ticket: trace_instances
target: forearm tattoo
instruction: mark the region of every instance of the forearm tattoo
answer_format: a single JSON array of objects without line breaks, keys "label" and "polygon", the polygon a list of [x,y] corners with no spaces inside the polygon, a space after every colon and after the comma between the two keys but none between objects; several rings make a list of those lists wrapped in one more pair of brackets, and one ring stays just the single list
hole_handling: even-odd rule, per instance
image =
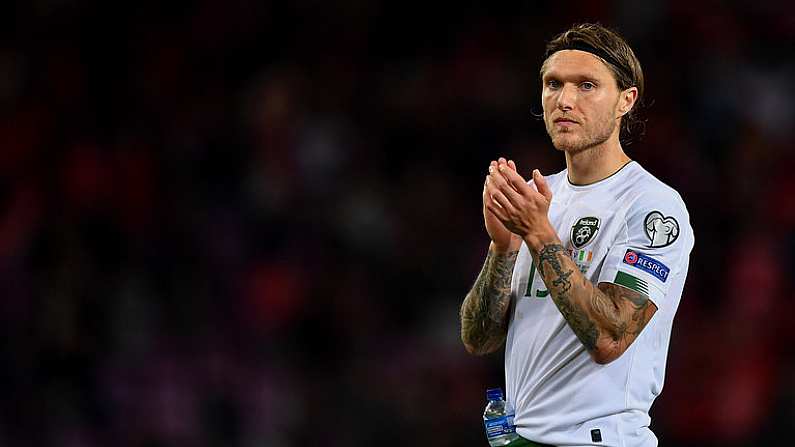
[{"label": "forearm tattoo", "polygon": [[575,270],[574,266],[564,266],[565,260],[573,264],[561,244],[551,244],[543,247],[538,256],[538,270],[549,290],[553,300],[563,316],[576,335],[590,352],[596,348],[599,332],[595,323],[589,316],[587,310],[575,299],[569,294],[572,288],[571,278]]},{"label": "forearm tattoo", "polygon": [[538,270],[549,290],[551,297],[563,316],[578,338],[588,350],[603,359],[614,359],[624,351],[641,332],[656,311],[648,296],[612,283],[603,283],[597,288],[580,273],[574,263],[560,244],[550,244],[543,247],[537,255]]},{"label": "forearm tattoo", "polygon": [[518,251],[511,252],[504,254],[497,254],[489,250],[483,267],[472,289],[467,295],[462,305],[460,313],[461,321],[461,336],[464,343],[471,351],[477,354],[485,354],[497,350],[505,340],[507,334],[508,318],[508,311],[510,304],[511,282],[512,274]]}]

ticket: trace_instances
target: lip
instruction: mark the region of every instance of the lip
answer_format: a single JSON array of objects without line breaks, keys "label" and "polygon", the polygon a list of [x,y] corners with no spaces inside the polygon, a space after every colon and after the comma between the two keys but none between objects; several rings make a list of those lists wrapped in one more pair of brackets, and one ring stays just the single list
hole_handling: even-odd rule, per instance
[{"label": "lip", "polygon": [[579,124],[579,123],[573,120],[565,118],[558,118],[553,121],[554,123],[567,124]]},{"label": "lip", "polygon": [[579,125],[579,123],[573,120],[568,119],[564,118],[558,118],[554,120],[554,126],[558,129],[562,131],[567,131],[577,125]]}]

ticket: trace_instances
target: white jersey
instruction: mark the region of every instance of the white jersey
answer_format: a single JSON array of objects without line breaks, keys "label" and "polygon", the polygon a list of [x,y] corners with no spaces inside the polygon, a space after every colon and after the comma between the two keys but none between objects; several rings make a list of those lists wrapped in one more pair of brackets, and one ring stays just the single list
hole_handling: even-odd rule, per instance
[{"label": "white jersey", "polygon": [[651,298],[658,309],[643,331],[619,358],[605,365],[596,364],[563,318],[536,269],[526,244],[522,244],[512,276],[512,305],[505,355],[507,400],[515,406],[517,432],[526,439],[556,446],[586,446],[645,447],[657,445],[657,439],[650,429],[649,408],[663,386],[667,353],[674,316],[680,301],[694,239],[685,205],[678,193],[657,179],[635,162],[631,162],[611,176],[591,185],[575,186],[568,181],[566,170],[546,178],[553,195],[548,217],[563,244],[586,277],[593,283],[610,282],[642,292]]}]

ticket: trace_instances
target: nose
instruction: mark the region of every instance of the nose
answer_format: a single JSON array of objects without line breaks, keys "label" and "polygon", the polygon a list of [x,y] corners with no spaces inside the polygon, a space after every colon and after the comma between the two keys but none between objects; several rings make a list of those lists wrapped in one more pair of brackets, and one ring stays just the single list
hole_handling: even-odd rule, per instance
[{"label": "nose", "polygon": [[577,93],[576,86],[568,84],[565,84],[560,90],[558,95],[556,104],[559,109],[563,111],[568,111],[572,110],[575,102]]}]

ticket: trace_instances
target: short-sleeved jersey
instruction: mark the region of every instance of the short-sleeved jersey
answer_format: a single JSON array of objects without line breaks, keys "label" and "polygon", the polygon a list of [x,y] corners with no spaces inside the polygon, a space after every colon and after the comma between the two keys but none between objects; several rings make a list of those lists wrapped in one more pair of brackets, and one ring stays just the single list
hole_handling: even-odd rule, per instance
[{"label": "short-sleeved jersey", "polygon": [[586,446],[644,447],[657,445],[657,440],[650,428],[649,408],[663,386],[667,353],[674,316],[682,293],[694,238],[685,204],[677,192],[657,179],[635,162],[630,162],[612,176],[592,184],[580,186],[569,183],[566,170],[546,178],[553,194],[549,218],[564,246],[583,274],[593,283],[611,282],[648,295],[658,309],[643,331],[619,358],[603,366],[595,362],[563,318],[538,272],[526,245],[522,244],[512,276],[512,305],[505,355],[507,399],[515,406],[517,430],[520,435],[537,442],[559,446]]}]

